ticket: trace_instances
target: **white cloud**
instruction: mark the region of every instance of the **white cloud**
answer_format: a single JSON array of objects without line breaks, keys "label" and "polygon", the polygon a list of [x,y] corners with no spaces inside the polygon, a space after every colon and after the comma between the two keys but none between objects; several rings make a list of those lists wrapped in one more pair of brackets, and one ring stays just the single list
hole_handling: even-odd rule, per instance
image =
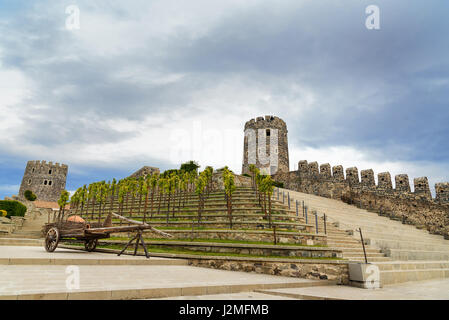
[{"label": "white cloud", "polygon": [[5,193],[14,194],[18,194],[20,187],[20,185],[13,185],[3,184],[5,185],[0,185],[0,192]]}]

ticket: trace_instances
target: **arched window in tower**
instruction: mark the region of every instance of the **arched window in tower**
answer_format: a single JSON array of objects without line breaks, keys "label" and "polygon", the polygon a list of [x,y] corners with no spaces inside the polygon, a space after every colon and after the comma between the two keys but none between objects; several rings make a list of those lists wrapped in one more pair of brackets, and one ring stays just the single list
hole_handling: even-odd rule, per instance
[{"label": "arched window in tower", "polygon": [[50,176],[52,174],[52,170],[50,168],[49,172]]},{"label": "arched window in tower", "polygon": [[48,184],[50,187],[52,185],[52,181],[49,181]]},{"label": "arched window in tower", "polygon": [[268,138],[271,134],[270,129],[267,129],[266,131],[266,135]]},{"label": "arched window in tower", "polygon": [[48,181],[46,180],[44,180],[44,185],[47,185],[48,183]]}]

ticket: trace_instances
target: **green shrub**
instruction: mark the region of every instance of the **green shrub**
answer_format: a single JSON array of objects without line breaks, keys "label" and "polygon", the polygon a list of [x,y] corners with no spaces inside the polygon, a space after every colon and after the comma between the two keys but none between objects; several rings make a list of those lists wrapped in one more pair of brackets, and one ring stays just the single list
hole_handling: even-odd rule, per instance
[{"label": "green shrub", "polygon": [[285,183],[281,182],[274,181],[273,185],[278,188],[284,188],[284,184]]},{"label": "green shrub", "polygon": [[26,190],[24,193],[24,197],[29,201],[34,201],[38,198],[37,197],[31,190]]},{"label": "green shrub", "polygon": [[191,161],[184,163],[181,165],[180,170],[184,171],[185,172],[189,172],[193,171],[197,172],[200,167],[198,163],[194,161],[191,160]]},{"label": "green shrub", "polygon": [[5,210],[7,213],[7,217],[9,218],[12,216],[16,216],[23,217],[25,214],[27,210],[26,206],[21,203],[17,201],[13,201],[5,200],[4,201],[0,201],[0,210]]}]

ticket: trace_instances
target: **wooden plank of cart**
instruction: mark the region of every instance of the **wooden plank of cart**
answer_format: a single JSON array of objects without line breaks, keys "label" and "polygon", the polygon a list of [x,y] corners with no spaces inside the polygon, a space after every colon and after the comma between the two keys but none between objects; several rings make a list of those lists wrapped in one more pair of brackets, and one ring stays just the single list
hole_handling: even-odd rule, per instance
[{"label": "wooden plank of cart", "polygon": [[[138,221],[126,218],[111,211],[103,223],[92,223],[90,224],[78,216],[68,214],[66,218],[64,213],[58,215],[54,222],[45,224],[44,231],[46,235],[45,242],[45,249],[49,252],[54,252],[60,241],[63,240],[75,239],[80,241],[84,241],[86,250],[90,252],[94,251],[97,245],[99,239],[109,238],[111,233],[136,232],[135,236],[130,240],[118,255],[119,256],[135,241],[134,255],[137,254],[138,247],[140,242],[145,252],[146,257],[149,258],[149,254],[145,243],[142,234],[144,230],[150,230],[166,237],[171,238],[174,236],[156,229],[148,224]],[[131,224],[127,226],[120,226],[116,227],[112,226],[112,215]]]}]

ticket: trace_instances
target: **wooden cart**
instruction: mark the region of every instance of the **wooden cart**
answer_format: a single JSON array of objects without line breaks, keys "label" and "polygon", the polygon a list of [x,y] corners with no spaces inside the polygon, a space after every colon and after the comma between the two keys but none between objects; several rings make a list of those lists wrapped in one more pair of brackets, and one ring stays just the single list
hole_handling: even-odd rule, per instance
[{"label": "wooden cart", "polygon": [[[49,252],[54,252],[61,240],[75,239],[79,241],[84,241],[85,249],[89,252],[94,251],[97,245],[99,239],[109,238],[111,233],[132,232],[136,232],[136,235],[132,238],[118,255],[120,256],[136,239],[134,254],[135,256],[140,242],[144,249],[147,258],[149,258],[149,254],[145,243],[142,234],[144,230],[151,230],[166,237],[172,237],[172,235],[166,233],[158,230],[149,225],[139,221],[132,220],[111,212],[103,223],[94,223],[70,221],[70,214],[64,220],[64,213],[55,220],[55,222],[45,224],[44,228],[45,238],[45,249]],[[131,224],[132,225],[115,227],[112,226],[112,216],[116,217]]]}]

